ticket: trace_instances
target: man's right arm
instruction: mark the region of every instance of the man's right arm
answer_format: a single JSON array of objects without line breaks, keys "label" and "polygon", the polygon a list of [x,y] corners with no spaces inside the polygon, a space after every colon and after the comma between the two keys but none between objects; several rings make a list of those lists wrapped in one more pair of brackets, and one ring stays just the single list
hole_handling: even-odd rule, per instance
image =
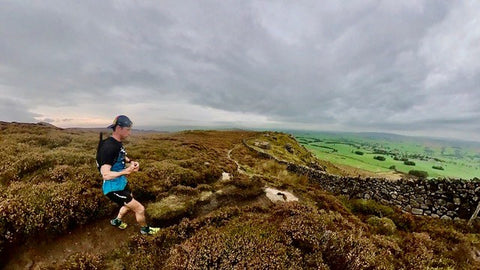
[{"label": "man's right arm", "polygon": [[118,177],[124,175],[128,175],[135,170],[135,166],[132,165],[126,168],[121,171],[117,172],[115,171],[111,171],[111,168],[112,166],[108,164],[105,164],[101,166],[100,171],[104,180],[110,180]]}]

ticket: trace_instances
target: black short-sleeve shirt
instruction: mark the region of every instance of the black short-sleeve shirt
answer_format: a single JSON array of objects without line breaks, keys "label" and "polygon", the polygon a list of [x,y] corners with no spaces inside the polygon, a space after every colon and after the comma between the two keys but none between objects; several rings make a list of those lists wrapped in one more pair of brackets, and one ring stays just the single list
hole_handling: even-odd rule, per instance
[{"label": "black short-sleeve shirt", "polygon": [[123,147],[122,143],[118,141],[112,137],[108,137],[103,143],[100,149],[99,150],[99,158],[98,156],[99,169],[102,165],[107,164],[113,166],[115,163],[118,157],[119,157],[120,151],[122,151]]}]

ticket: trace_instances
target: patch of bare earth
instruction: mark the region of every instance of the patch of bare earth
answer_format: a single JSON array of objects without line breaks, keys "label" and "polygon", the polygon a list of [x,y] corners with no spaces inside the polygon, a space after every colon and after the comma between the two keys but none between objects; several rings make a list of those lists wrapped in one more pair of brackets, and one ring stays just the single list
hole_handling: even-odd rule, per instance
[{"label": "patch of bare earth", "polygon": [[4,269],[42,269],[43,267],[59,265],[62,261],[72,254],[82,252],[87,252],[95,254],[105,254],[114,249],[127,242],[132,234],[139,233],[139,228],[136,224],[133,214],[128,214],[124,219],[129,225],[125,230],[121,230],[111,225],[108,219],[99,220],[92,223],[80,226],[65,234],[56,238],[45,240],[31,239],[22,246],[17,247],[10,250],[9,259]]}]

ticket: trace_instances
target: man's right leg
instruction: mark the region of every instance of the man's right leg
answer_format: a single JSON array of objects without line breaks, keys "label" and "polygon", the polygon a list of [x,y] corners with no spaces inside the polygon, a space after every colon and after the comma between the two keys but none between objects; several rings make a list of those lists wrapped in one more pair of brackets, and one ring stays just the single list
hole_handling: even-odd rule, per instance
[{"label": "man's right leg", "polygon": [[145,209],[143,205],[134,199],[125,205],[131,210],[135,212],[136,217],[137,221],[141,227],[140,233],[141,232],[142,234],[151,235],[156,233],[161,229],[157,228],[151,227],[147,225],[145,217]]}]

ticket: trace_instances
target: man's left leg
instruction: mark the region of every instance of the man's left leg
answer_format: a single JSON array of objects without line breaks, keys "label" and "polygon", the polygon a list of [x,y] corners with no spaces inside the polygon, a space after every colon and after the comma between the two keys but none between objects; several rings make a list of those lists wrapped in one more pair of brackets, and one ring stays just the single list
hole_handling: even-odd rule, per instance
[{"label": "man's left leg", "polygon": [[145,209],[143,205],[134,199],[133,199],[125,206],[127,207],[135,213],[136,219],[139,225],[143,227],[148,225],[146,223],[145,213]]}]

